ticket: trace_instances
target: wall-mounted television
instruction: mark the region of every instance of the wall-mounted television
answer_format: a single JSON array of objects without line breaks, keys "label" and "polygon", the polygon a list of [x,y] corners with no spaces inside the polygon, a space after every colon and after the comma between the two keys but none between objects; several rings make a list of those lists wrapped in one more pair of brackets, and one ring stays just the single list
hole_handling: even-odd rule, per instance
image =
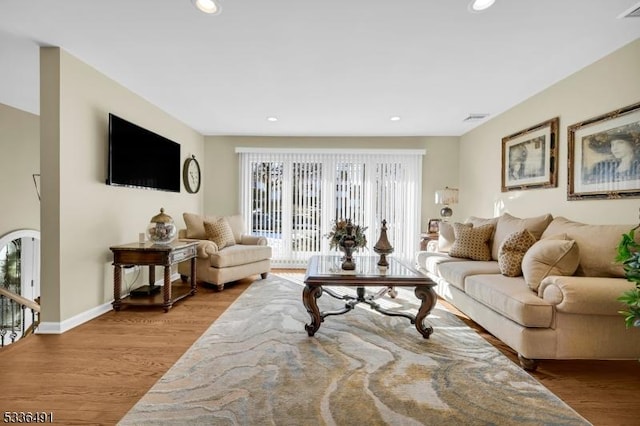
[{"label": "wall-mounted television", "polygon": [[180,144],[130,122],[110,113],[109,118],[109,143],[107,184],[111,185],[179,192],[181,188],[180,159]]}]

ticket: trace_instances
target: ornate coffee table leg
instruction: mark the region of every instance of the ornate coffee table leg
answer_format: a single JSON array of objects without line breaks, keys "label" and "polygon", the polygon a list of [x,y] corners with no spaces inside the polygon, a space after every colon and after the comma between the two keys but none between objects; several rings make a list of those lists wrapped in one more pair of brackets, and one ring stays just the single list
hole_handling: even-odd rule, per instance
[{"label": "ornate coffee table leg", "polygon": [[313,286],[305,285],[303,292],[303,303],[307,311],[311,317],[311,323],[304,326],[309,336],[313,336],[320,327],[322,320],[321,314],[317,304],[317,300],[322,294],[323,290],[321,286]]},{"label": "ornate coffee table leg", "polygon": [[416,317],[415,322],[416,329],[422,334],[425,339],[428,339],[433,330],[431,326],[424,326],[424,320],[435,306],[437,301],[437,295],[432,287],[422,286],[417,286],[415,290],[415,294],[422,302]]}]

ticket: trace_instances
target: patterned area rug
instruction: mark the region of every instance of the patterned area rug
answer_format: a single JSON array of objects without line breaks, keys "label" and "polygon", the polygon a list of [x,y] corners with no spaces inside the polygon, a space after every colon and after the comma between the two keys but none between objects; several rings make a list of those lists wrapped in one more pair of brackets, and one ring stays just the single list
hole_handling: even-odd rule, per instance
[{"label": "patterned area rug", "polygon": [[[314,337],[309,337],[303,328],[310,318],[301,302],[302,284],[289,278],[272,276],[253,283],[129,412],[121,421],[121,425],[166,424],[254,425],[511,425],[584,425],[589,423],[534,379],[509,360],[456,317],[438,304],[427,320],[435,329],[429,340],[424,339],[406,318],[384,316],[363,305],[344,315],[327,317]],[[420,303],[410,289],[398,288],[398,295],[394,300],[386,296],[378,300],[383,307],[415,313]],[[321,310],[338,310],[344,303],[325,294],[318,301]]]}]

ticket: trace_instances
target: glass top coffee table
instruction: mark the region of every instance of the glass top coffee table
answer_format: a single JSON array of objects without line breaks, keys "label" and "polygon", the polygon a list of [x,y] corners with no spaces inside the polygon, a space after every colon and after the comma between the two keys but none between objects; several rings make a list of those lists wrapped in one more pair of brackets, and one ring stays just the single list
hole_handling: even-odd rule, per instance
[{"label": "glass top coffee table", "polygon": [[[313,336],[327,316],[340,315],[350,311],[359,303],[365,303],[378,312],[391,316],[398,316],[408,318],[424,338],[428,338],[433,331],[432,327],[424,325],[424,320],[434,307],[438,297],[433,289],[435,283],[429,278],[395,258],[388,258],[389,265],[385,270],[378,267],[377,262],[379,258],[375,256],[361,257],[356,258],[356,269],[352,271],[342,271],[340,256],[331,256],[317,255],[310,258],[304,281],[305,285],[302,297],[303,303],[311,318],[311,323],[304,326],[309,336]],[[421,300],[421,304],[416,315],[388,310],[381,307],[375,300],[386,293],[393,295],[393,287],[415,287],[415,296]],[[340,310],[320,312],[316,301],[324,292],[335,298],[346,301],[344,308]],[[356,287],[356,295],[341,295],[329,289],[330,286]],[[373,294],[367,294],[365,289],[372,286],[385,288]]]}]

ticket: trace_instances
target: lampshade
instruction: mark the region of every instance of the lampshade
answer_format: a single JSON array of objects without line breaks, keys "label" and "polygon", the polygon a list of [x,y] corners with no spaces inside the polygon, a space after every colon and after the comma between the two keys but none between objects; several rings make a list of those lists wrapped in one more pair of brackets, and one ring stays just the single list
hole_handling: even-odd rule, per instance
[{"label": "lampshade", "polygon": [[447,187],[444,189],[440,189],[435,192],[435,203],[441,205],[454,205],[458,203],[458,188],[451,188]]}]

